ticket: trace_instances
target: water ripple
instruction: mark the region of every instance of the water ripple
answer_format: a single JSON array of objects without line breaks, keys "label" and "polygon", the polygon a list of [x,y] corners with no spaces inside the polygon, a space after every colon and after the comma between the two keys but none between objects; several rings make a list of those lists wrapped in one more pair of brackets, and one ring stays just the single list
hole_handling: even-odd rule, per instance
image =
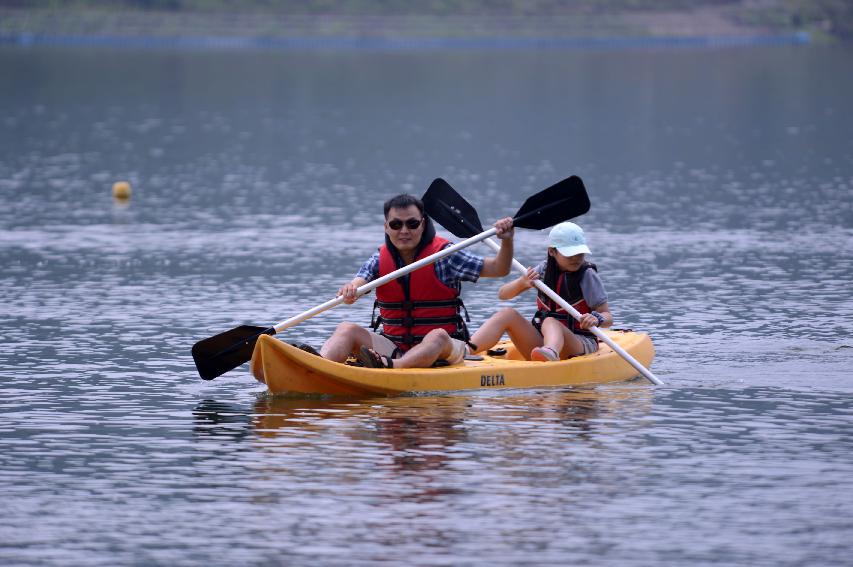
[{"label": "water ripple", "polygon": [[[15,69],[15,89],[3,91],[0,175],[0,467],[0,562],[17,565],[213,564],[366,565],[827,565],[844,563],[850,555],[851,417],[853,227],[850,125],[843,112],[853,93],[846,49],[675,53],[515,54],[338,54],[246,55],[22,50],[0,49],[0,68]],[[198,379],[188,348],[196,341],[242,323],[271,324],[328,300],[382,241],[381,202],[399,190],[420,194],[435,176],[444,176],[476,206],[484,224],[516,211],[526,197],[572,172],[584,176],[594,205],[582,219],[618,325],[649,332],[657,348],[654,370],[668,385],[655,389],[640,380],[595,388],[476,392],[395,398],[329,399],[270,397],[242,368],[206,383]],[[368,297],[286,331],[281,338],[320,345],[341,320],[369,322],[372,303]],[[463,291],[474,328],[503,304],[533,314],[531,294],[509,302],[496,301],[499,281],[484,281]],[[515,255],[527,265],[544,257],[545,233],[518,231]],[[119,178],[131,181],[135,193],[129,203],[113,203],[109,186]],[[197,81],[174,81],[188,71]]]}]

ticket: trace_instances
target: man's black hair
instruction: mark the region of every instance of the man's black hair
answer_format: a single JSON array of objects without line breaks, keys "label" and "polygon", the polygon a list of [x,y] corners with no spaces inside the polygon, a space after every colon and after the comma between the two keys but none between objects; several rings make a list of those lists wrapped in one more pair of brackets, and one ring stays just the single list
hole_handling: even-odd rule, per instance
[{"label": "man's black hair", "polygon": [[383,206],[385,219],[387,219],[391,208],[399,208],[404,209],[413,205],[417,207],[422,216],[424,216],[424,203],[418,198],[408,194],[401,194],[387,200]]}]

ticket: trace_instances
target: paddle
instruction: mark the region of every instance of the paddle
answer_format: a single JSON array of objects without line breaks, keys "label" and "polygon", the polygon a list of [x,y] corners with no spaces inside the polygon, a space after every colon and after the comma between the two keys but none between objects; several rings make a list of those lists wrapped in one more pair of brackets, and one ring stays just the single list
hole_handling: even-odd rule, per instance
[{"label": "paddle", "polygon": [[[272,335],[343,303],[343,296],[333,299],[270,327],[243,325],[198,342],[192,348],[192,354],[200,376],[206,380],[211,380],[249,361],[258,338],[264,334]],[[570,177],[528,198],[514,218],[514,225],[525,228],[542,229],[584,213],[589,209],[589,201],[583,184],[578,177]],[[382,285],[496,234],[495,227],[485,231],[480,228],[481,234],[472,233],[471,237],[359,287],[356,291],[359,296],[365,294]],[[422,199],[436,201],[429,195],[436,195],[451,187],[441,178],[434,180]]]},{"label": "paddle", "polygon": [[[458,237],[466,237],[482,231],[482,227],[475,209],[448,184],[444,183],[432,186],[423,199],[426,211],[434,220]],[[662,381],[653,374],[597,327],[592,327],[589,331],[609,346],[646,378],[656,385],[663,385]],[[578,321],[582,315],[566,301],[541,281],[537,280],[532,283],[541,291],[557,303]],[[584,200],[582,204],[554,224],[587,212],[589,208],[589,202],[584,190]],[[513,267],[522,274],[526,274],[527,270],[521,263],[513,258]],[[488,238],[485,243],[495,250],[499,250],[499,245]],[[554,217],[559,216],[552,210],[548,213]],[[520,223],[514,223],[515,226],[528,228]],[[583,185],[579,178],[573,177],[578,183]],[[551,190],[551,187],[536,196]],[[572,206],[567,204],[567,209]]]}]

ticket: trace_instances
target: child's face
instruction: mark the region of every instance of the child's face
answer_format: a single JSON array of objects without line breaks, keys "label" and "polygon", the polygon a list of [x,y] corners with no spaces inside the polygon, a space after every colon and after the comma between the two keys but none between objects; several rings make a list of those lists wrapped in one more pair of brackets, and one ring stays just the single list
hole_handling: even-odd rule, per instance
[{"label": "child's face", "polygon": [[571,256],[564,256],[558,252],[555,248],[549,248],[549,254],[552,255],[555,259],[559,268],[563,271],[574,272],[580,268],[584,261],[585,255],[583,253]]}]

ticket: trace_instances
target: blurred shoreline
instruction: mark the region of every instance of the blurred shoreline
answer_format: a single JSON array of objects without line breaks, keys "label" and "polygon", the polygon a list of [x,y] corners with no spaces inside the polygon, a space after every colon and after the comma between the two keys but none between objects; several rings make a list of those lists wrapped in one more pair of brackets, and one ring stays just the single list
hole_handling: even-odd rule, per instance
[{"label": "blurred shoreline", "polygon": [[19,45],[86,45],[110,47],[323,48],[340,48],[545,47],[598,47],[799,44],[826,40],[828,35],[807,26],[795,26],[796,18],[779,14],[747,17],[729,7],[705,6],[697,9],[664,11],[580,10],[543,14],[488,13],[474,14],[409,13],[405,14],[353,14],[345,13],[297,14],[275,11],[252,11],[248,12],[173,10],[143,10],[0,8],[0,43]]}]

